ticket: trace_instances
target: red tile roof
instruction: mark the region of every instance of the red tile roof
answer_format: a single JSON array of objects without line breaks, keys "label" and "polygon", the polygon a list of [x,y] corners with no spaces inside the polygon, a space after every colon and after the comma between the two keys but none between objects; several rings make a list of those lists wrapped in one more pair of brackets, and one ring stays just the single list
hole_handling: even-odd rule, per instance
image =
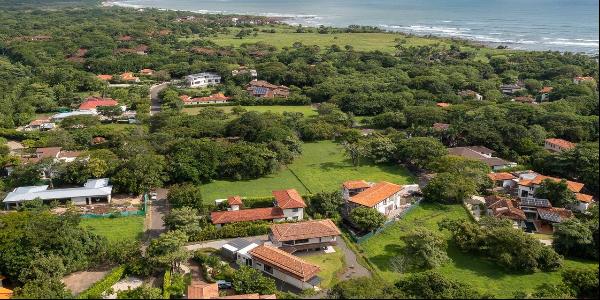
[{"label": "red tile roof", "polygon": [[266,208],[246,209],[234,211],[217,211],[211,213],[211,219],[213,224],[224,224],[238,222],[266,220],[280,219],[285,217],[281,209],[277,207],[273,207],[271,208]]},{"label": "red tile roof", "polygon": [[317,266],[309,263],[298,257],[276,248],[263,245],[255,248],[250,251],[250,254],[254,260],[258,260],[268,264],[294,277],[303,281],[307,281],[314,277],[321,269]]},{"label": "red tile roof", "polygon": [[492,181],[507,180],[516,179],[517,177],[510,173],[504,172],[500,172],[498,173],[489,173],[488,176]]},{"label": "red tile roof", "polygon": [[95,109],[100,106],[117,106],[118,104],[119,103],[115,100],[110,98],[108,98],[88,97],[84,102],[80,104],[79,109],[82,110],[90,110]]},{"label": "red tile roof", "polygon": [[138,79],[138,77],[135,77],[132,72],[125,72],[120,75],[121,79],[127,81],[134,81]]},{"label": "red tile roof", "polygon": [[101,80],[108,81],[112,80],[113,78],[113,76],[112,75],[100,74],[101,75],[97,75],[97,78]]},{"label": "red tile roof", "polygon": [[181,98],[182,96],[179,97],[185,102],[208,102],[222,100],[227,102],[230,98],[226,96],[222,93],[217,93],[206,97],[202,97],[190,98],[188,95],[187,98]]},{"label": "red tile roof", "polygon": [[298,192],[294,189],[283,190],[273,191],[272,194],[273,194],[278,207],[282,209],[304,208],[306,205],[304,201]]},{"label": "red tile roof", "polygon": [[60,147],[46,147],[44,148],[37,148],[36,150],[36,154],[40,159],[52,157],[52,158],[56,158],[60,152],[62,148]]},{"label": "red tile roof", "polygon": [[201,282],[192,282],[192,284],[188,286],[187,291],[187,299],[209,299],[219,297],[219,289],[217,283],[210,283],[212,284]]},{"label": "red tile roof", "polygon": [[581,202],[590,203],[593,201],[593,196],[585,194],[579,193],[575,193],[576,197],[577,200]]},{"label": "red tile roof", "polygon": [[[551,180],[555,182],[559,182],[563,179],[541,175],[537,175],[534,179],[530,180],[523,180],[519,181],[519,185],[527,186],[536,185],[540,185],[543,181],[547,179]],[[570,190],[575,193],[579,192],[583,189],[584,185],[584,184],[576,182],[566,180],[567,185],[569,189]]]},{"label": "red tile roof", "polygon": [[271,231],[275,239],[279,242],[303,239],[320,238],[320,237],[337,236],[341,234],[340,230],[337,227],[331,220],[327,219],[323,220],[317,220],[295,223],[275,224],[271,226]]},{"label": "red tile roof", "polygon": [[435,104],[439,107],[446,108],[444,107],[448,107],[451,105],[448,103],[443,102],[439,102]]},{"label": "red tile roof", "polygon": [[343,186],[347,189],[356,189],[367,188],[371,186],[365,181],[363,180],[350,180],[352,181],[347,181],[343,183]]},{"label": "red tile roof", "polygon": [[241,205],[243,204],[242,200],[240,196],[229,196],[227,199],[228,205]]},{"label": "red tile roof", "polygon": [[75,158],[80,156],[83,152],[81,151],[61,151],[58,155],[59,158]]},{"label": "red tile roof", "polygon": [[555,145],[561,147],[559,148],[567,149],[571,149],[576,147],[576,144],[565,140],[564,139],[554,138],[550,138],[545,140],[546,143]]},{"label": "red tile roof", "polygon": [[542,93],[548,93],[552,92],[553,88],[553,87],[546,86],[542,88],[542,90],[541,88],[539,92]]},{"label": "red tile roof", "polygon": [[493,195],[485,197],[486,207],[491,210],[494,217],[503,218],[520,221],[526,220],[526,215],[522,210],[518,208],[515,200]]},{"label": "red tile roof", "polygon": [[369,207],[373,207],[379,203],[390,197],[401,190],[403,186],[383,181],[378,183],[367,189],[350,198],[350,201],[361,205]]}]

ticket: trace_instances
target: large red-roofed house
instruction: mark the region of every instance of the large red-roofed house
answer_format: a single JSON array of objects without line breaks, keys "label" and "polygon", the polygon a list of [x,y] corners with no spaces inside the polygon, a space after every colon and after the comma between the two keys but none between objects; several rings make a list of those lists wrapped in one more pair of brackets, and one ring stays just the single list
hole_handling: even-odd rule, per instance
[{"label": "large red-roofed house", "polygon": [[314,220],[302,222],[275,224],[270,227],[269,239],[273,245],[287,252],[292,253],[304,250],[320,250],[336,244],[337,238],[342,233],[330,219],[323,220]]},{"label": "large red-roofed house", "polygon": [[382,214],[389,218],[394,217],[403,206],[410,204],[405,197],[414,191],[418,191],[418,185],[409,185],[403,186],[387,182],[369,183],[363,180],[354,180],[352,181],[347,181],[342,184],[342,194],[345,201],[346,213],[349,214],[354,208],[361,207],[365,207],[374,208]]},{"label": "large red-roofed house", "polygon": [[227,202],[230,210],[224,211],[216,211],[211,213],[211,219],[212,223],[218,226],[231,223],[265,220],[276,222],[280,222],[285,220],[290,221],[298,221],[304,219],[304,209],[306,205],[299,193],[294,189],[272,191],[275,198],[274,207],[265,208],[241,209],[243,202],[240,196],[229,196]]}]

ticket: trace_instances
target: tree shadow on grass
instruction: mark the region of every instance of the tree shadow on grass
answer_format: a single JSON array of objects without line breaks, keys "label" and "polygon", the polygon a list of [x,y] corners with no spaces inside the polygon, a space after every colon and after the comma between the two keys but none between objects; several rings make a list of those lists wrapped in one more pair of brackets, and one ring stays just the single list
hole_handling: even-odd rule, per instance
[{"label": "tree shadow on grass", "polygon": [[347,163],[343,162],[324,162],[326,163],[321,163],[317,166],[323,171],[326,171],[339,170],[339,169],[351,167],[352,166]]},{"label": "tree shadow on grass", "polygon": [[512,272],[504,269],[492,261],[484,258],[475,254],[461,252],[451,240],[448,244],[447,252],[452,261],[448,263],[453,265],[454,268],[458,270],[462,270],[484,277],[496,280],[504,278],[511,275],[526,275],[529,273]]},{"label": "tree shadow on grass", "polygon": [[394,244],[389,244],[384,247],[385,253],[380,255],[374,256],[368,259],[382,271],[395,271],[391,267],[390,260],[400,254],[402,250],[401,246]]}]

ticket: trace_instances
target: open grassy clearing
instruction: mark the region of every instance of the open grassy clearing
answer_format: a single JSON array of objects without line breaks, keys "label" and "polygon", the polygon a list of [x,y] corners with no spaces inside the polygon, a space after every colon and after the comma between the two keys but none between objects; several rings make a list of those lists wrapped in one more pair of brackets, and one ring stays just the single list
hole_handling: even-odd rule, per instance
[{"label": "open grassy clearing", "polygon": [[[298,112],[303,113],[305,117],[316,116],[318,112],[310,106],[241,106],[248,111],[267,112],[269,111],[274,113],[293,112]],[[194,115],[198,113],[202,109],[206,108],[206,106],[187,107],[183,109],[183,112],[189,114]],[[219,106],[215,107],[222,110],[227,113],[230,113],[235,106]]]},{"label": "open grassy clearing", "polygon": [[317,253],[310,253],[306,255],[301,255],[300,257],[305,260],[315,265],[319,266],[321,270],[318,275],[322,280],[320,286],[323,288],[328,288],[334,285],[338,280],[337,276],[339,272],[343,271],[345,267],[344,254],[337,246],[333,248],[337,251],[334,253],[325,253],[321,252]]},{"label": "open grassy clearing", "polygon": [[144,228],[144,216],[127,216],[129,217],[107,218],[85,218],[81,219],[80,226],[85,227],[89,227],[94,233],[107,238],[111,242],[123,240],[135,240],[141,238]]},{"label": "open grassy clearing", "polygon": [[[379,33],[338,33],[330,34],[308,33],[295,33],[295,27],[283,25],[276,26],[265,26],[261,29],[276,29],[275,33],[258,32],[257,36],[248,36],[241,39],[234,36],[242,29],[232,27],[229,34],[221,34],[207,39],[221,46],[229,46],[238,47],[244,44],[262,42],[279,48],[290,47],[296,42],[300,42],[306,45],[316,45],[320,47],[324,50],[333,45],[337,45],[343,47],[350,44],[356,51],[381,51],[387,53],[396,53],[395,45],[399,42],[403,43],[406,47],[415,46],[423,46],[439,44],[449,47],[450,43],[449,39],[434,37],[425,37],[413,36],[395,32]],[[473,44],[473,46],[463,46],[464,49],[472,49],[477,52],[473,60],[487,61],[486,54],[509,54],[516,50],[497,49],[482,47]],[[181,39],[187,41],[201,39],[200,37],[195,36]]]},{"label": "open grassy clearing", "polygon": [[[352,166],[348,159],[344,155],[343,149],[336,143],[328,141],[313,143],[304,143],[303,152],[292,164],[276,173],[259,179],[240,181],[218,180],[202,186],[202,192],[205,201],[210,202],[220,198],[225,198],[230,195],[240,195],[244,197],[270,196],[272,190],[291,188],[295,188],[302,194],[336,190],[340,188],[342,182],[352,179],[364,179],[370,181],[379,181],[384,180],[400,184],[414,182],[412,175],[406,169],[393,165],[382,165],[366,164],[356,167]],[[294,172],[298,177],[294,177]]]},{"label": "open grassy clearing", "polygon": [[[514,291],[531,291],[537,286],[543,283],[557,283],[561,282],[560,270],[555,272],[539,272],[532,274],[517,274],[505,271],[492,262],[469,254],[462,253],[450,243],[448,253],[452,261],[437,270],[448,277],[464,282],[483,292],[488,292],[502,298],[511,298]],[[376,269],[383,277],[391,282],[398,280],[402,275],[390,269],[389,260],[401,251],[403,244],[400,240],[410,229],[420,225],[438,231],[437,223],[445,218],[469,220],[467,213],[461,205],[453,205],[447,206],[431,204],[421,204],[395,224],[360,245],[368,259],[374,264]],[[564,268],[578,268],[596,266],[598,263],[581,261],[565,260]],[[449,238],[449,233],[444,232],[445,236]]]}]

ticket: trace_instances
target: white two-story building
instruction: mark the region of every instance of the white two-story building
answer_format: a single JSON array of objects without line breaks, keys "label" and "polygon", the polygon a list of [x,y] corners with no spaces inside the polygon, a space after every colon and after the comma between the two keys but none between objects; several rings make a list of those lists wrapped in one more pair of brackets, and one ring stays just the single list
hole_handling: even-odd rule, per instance
[{"label": "white two-story building", "polygon": [[221,77],[219,74],[211,72],[203,72],[201,73],[193,74],[186,76],[185,81],[186,79],[187,86],[192,88],[205,87],[212,85],[216,85],[221,83]]},{"label": "white two-story building", "polygon": [[414,192],[420,191],[418,185],[409,185],[403,186],[387,182],[369,183],[363,180],[357,180],[344,182],[342,186],[342,193],[345,203],[345,211],[348,216],[354,208],[361,207],[367,207],[375,209],[388,218],[392,218],[400,212],[402,208],[410,205],[410,200],[408,197]]}]

